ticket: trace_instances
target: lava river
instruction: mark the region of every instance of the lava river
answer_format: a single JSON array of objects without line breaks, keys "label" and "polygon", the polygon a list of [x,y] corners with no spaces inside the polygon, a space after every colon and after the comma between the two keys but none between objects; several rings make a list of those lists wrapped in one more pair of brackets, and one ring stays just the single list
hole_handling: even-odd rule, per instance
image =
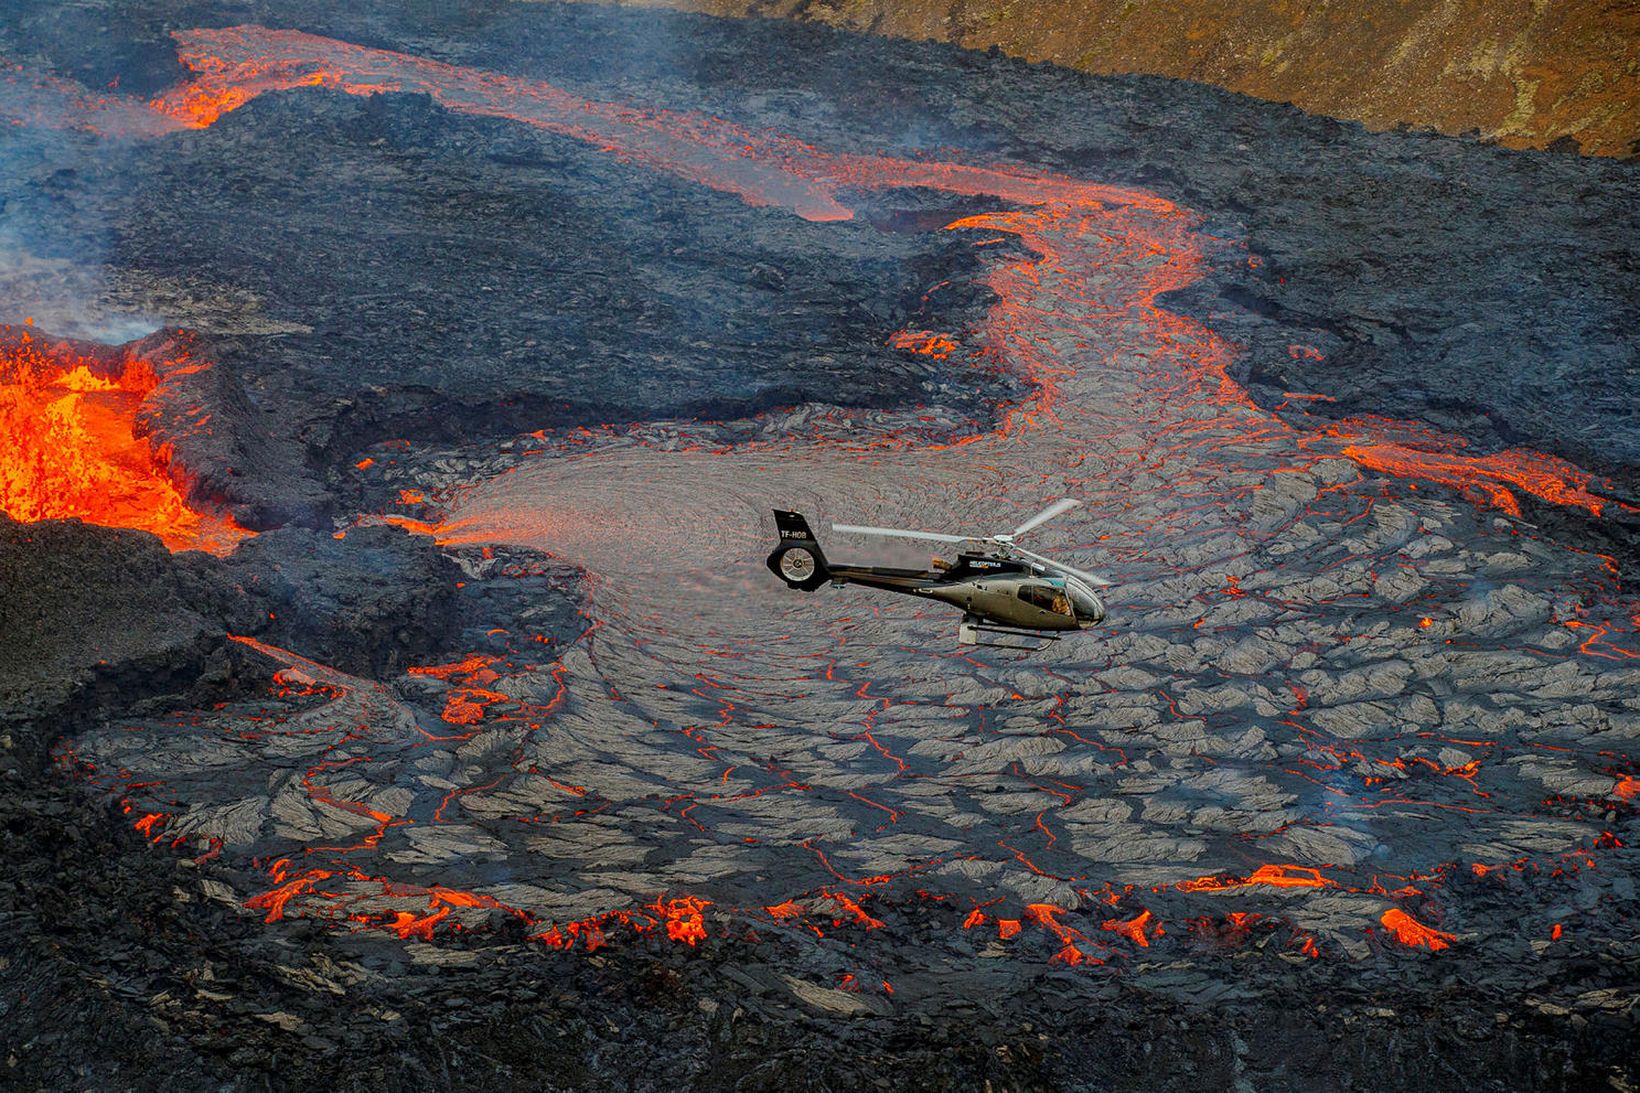
[{"label": "lava river", "polygon": [[[283,31],[239,28],[178,36],[199,80],[158,104],[197,125],[276,86],[425,90],[449,108],[548,127],[785,214],[836,221],[876,190],[917,187],[999,198],[999,209],[949,224],[983,252],[995,303],[979,329],[882,332],[908,351],[938,353],[952,372],[1010,370],[1032,391],[983,429],[925,414],[797,407],[721,432],[692,422],[545,433],[532,442],[403,459],[412,485],[444,503],[443,519],[420,526],[455,552],[474,582],[516,580],[525,547],[579,567],[587,621],[580,637],[547,651],[526,617],[497,619],[511,644],[377,683],[261,645],[276,686],[263,701],[89,733],[62,757],[118,794],[150,837],[258,864],[268,879],[240,897],[271,920],[305,915],[427,938],[509,915],[546,943],[594,947],[633,929],[691,944],[715,935],[892,937],[895,904],[930,899],[953,909],[952,945],[918,959],[951,962],[973,937],[1030,961],[1115,966],[1144,949],[1244,939],[1253,923],[1299,957],[1364,958],[1375,946],[1433,951],[1576,943],[1583,913],[1554,893],[1600,887],[1612,856],[1629,854],[1605,819],[1636,795],[1633,622],[1610,561],[1538,538],[1516,517],[1522,492],[1598,514],[1611,504],[1578,468],[1526,451],[1471,457],[1456,440],[1399,422],[1283,420],[1256,406],[1226,374],[1236,348],[1160,298],[1204,276],[1214,247],[1193,213],[1155,195],[1022,168],[836,154],[707,119],[589,103],[542,84]],[[957,647],[953,614],[859,590],[789,593],[763,569],[775,505],[830,519],[940,530],[999,531],[1063,495],[1087,504],[1040,531],[1032,546],[1112,577],[1109,624],[1031,655]],[[910,559],[909,547],[821,534],[832,556]],[[1510,919],[1467,913],[1489,883],[1525,891]]]}]

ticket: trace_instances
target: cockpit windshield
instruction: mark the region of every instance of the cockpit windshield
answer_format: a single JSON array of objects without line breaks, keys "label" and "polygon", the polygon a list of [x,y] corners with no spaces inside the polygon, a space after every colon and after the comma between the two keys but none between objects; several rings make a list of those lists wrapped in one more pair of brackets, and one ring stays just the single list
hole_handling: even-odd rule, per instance
[{"label": "cockpit windshield", "polygon": [[1078,620],[1085,625],[1099,622],[1104,618],[1105,610],[1102,603],[1092,590],[1080,582],[1073,579],[1067,579],[1065,583],[1067,591],[1074,605],[1075,614]]}]

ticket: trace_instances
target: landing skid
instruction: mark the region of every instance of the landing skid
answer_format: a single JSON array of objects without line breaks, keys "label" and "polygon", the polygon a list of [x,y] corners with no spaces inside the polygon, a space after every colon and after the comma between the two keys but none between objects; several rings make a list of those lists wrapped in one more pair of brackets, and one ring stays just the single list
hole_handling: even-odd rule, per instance
[{"label": "landing skid", "polygon": [[[1028,651],[1037,651],[1046,648],[1048,644],[1061,639],[1055,633],[989,625],[969,616],[959,625],[958,638],[961,645]],[[980,634],[996,634],[1026,639],[1034,643],[981,640]]]}]

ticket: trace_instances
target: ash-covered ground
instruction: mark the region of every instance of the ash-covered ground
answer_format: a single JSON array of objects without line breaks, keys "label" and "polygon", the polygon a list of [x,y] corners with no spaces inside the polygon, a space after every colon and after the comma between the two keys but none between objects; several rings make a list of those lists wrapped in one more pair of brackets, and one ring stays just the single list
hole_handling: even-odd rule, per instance
[{"label": "ash-covered ground", "polygon": [[[926,45],[574,5],[346,14],[303,5],[22,6],[0,35],[6,59],[1,320],[111,343],[164,327],[127,351],[211,362],[168,377],[146,419],[200,504],[256,532],[226,556],[170,552],[149,534],[51,522],[3,526],[0,685],[5,721],[5,1063],[11,1084],[163,1086],[891,1087],[1626,1088],[1635,1081],[1636,599],[1637,178],[1633,165],[1352,127],[1184,83],[1089,77]],[[1107,626],[1032,655],[957,647],[954,617],[858,591],[789,594],[761,568],[777,504],[823,519],[990,532],[1065,494],[1088,502],[1035,544],[1114,578]],[[898,549],[822,535],[839,558]]]}]

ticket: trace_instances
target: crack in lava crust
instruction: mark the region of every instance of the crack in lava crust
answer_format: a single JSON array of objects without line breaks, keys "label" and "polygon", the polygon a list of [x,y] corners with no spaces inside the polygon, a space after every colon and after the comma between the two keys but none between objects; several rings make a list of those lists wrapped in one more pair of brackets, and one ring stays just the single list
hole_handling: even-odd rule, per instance
[{"label": "crack in lava crust", "polygon": [[[1472,460],[1431,431],[1361,420],[1305,430],[1260,411],[1225,374],[1234,348],[1200,324],[1157,307],[1158,295],[1203,275],[1203,243],[1190,213],[1152,195],[1015,169],[835,155],[711,122],[579,103],[539,85],[285,32],[241,28],[181,35],[221,102],[294,79],[353,91],[386,85],[429,91],[451,108],[507,115],[619,146],[645,163],[820,220],[847,215],[836,189],[928,186],[1030,206],[954,222],[981,246],[1012,237],[1031,253],[997,258],[986,277],[998,300],[982,330],[941,336],[952,367],[1002,362],[1036,390],[990,433],[951,436],[904,414],[860,415],[824,433],[799,411],[757,423],[766,440],[713,450],[665,428],[544,438],[537,455],[467,453],[474,473],[459,478],[426,465],[420,485],[453,500],[434,532],[480,580],[502,580],[500,546],[545,551],[586,570],[588,630],[554,659],[481,656],[420,669],[393,688],[346,678],[277,649],[279,692],[260,712],[237,707],[135,732],[92,732],[75,745],[156,839],[207,840],[266,863],[277,886],[250,901],[269,918],[313,914],[420,936],[512,913],[547,943],[597,945],[617,925],[687,941],[749,924],[790,937],[884,929],[884,904],[918,895],[956,903],[965,927],[1074,965],[1198,939],[1238,945],[1254,919],[1275,924],[1294,953],[1364,956],[1376,945],[1459,951],[1493,934],[1560,939],[1539,898],[1514,900],[1513,919],[1466,919],[1466,884],[1598,885],[1602,855],[1629,855],[1605,816],[1630,817],[1638,662],[1611,563],[1541,541],[1496,513],[1361,473],[1362,466],[1473,487],[1507,513],[1516,489],[1600,511],[1586,475],[1529,452]],[[781,590],[760,567],[773,505],[903,526],[988,531],[1063,494],[1089,502],[1039,543],[1117,577],[1110,626],[1025,660],[955,649],[953,616],[858,592],[802,596]]]}]

